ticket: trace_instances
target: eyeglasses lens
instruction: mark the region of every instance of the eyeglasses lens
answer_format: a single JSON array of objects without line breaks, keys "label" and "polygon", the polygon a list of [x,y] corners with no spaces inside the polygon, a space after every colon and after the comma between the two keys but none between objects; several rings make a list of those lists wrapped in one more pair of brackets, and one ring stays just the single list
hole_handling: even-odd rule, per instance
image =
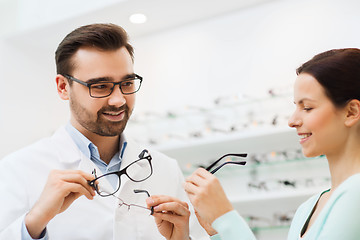
[{"label": "eyeglasses lens", "polygon": [[[90,92],[91,96],[96,97],[102,97],[109,96],[112,92],[114,87],[114,83],[110,82],[99,82],[101,83],[92,84],[90,88]],[[141,81],[140,79],[133,79],[131,80],[122,81],[119,85],[123,94],[130,94],[134,93],[138,91],[140,87]]]},{"label": "eyeglasses lens", "polygon": [[143,181],[152,175],[152,168],[150,163],[148,159],[144,158],[145,159],[140,159],[134,162],[127,167],[126,172],[126,173],[130,179],[136,182]]}]

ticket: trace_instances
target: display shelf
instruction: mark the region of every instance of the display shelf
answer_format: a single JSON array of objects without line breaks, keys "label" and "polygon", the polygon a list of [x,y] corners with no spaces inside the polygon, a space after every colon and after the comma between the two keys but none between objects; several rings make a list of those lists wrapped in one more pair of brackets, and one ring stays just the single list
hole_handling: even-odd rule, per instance
[{"label": "display shelf", "polygon": [[303,189],[297,190],[299,189],[290,190],[278,191],[255,193],[237,196],[230,195],[229,200],[233,203],[244,204],[248,202],[270,201],[274,202],[278,202],[282,200],[288,200],[294,198],[304,198],[306,199],[326,189],[326,187],[318,187],[320,188]]},{"label": "display shelf", "polygon": [[247,109],[251,106],[262,104],[265,102],[272,103],[276,102],[277,103],[281,101],[282,105],[292,103],[292,94],[288,93],[276,94],[270,93],[266,96],[256,98],[248,97],[240,94],[232,96],[225,96],[214,99],[214,101],[206,106],[187,105],[181,108],[174,109],[166,111],[161,113],[157,112],[144,112],[136,114],[136,112],[129,122],[136,125],[145,123],[150,125],[155,123],[162,122],[173,122],[180,118],[182,120],[196,116],[200,116],[201,118],[212,117],[219,115],[221,115],[224,111],[228,112],[228,110],[234,113],[240,109],[241,113],[238,114],[244,116],[250,113],[242,110]]},{"label": "display shelf", "polygon": [[[293,168],[296,168],[299,164],[307,166],[321,165],[321,167],[327,167],[327,161],[325,156],[322,156],[310,158],[304,158],[306,157],[288,159],[271,161],[268,160],[260,163],[254,162],[250,159],[251,155],[246,158],[229,157],[225,160],[243,161],[242,160],[246,161],[246,165],[229,165],[225,166],[220,170],[215,175],[220,178],[228,176],[237,176],[249,171],[257,170],[261,171],[263,169],[268,170],[271,168],[284,166],[288,168],[288,167],[293,165]],[[199,167],[198,165],[188,165],[183,171],[185,175],[189,175]],[[204,164],[210,165],[208,163]]]},{"label": "display shelf", "polygon": [[[279,225],[275,217],[283,214],[291,216],[299,206],[311,196],[329,188],[330,180],[326,157],[305,158],[299,153],[300,145],[296,130],[287,126],[288,113],[292,112],[286,102],[292,103],[290,99],[286,101],[287,95],[282,96],[269,96],[263,99],[250,99],[240,102],[225,102],[209,108],[193,108],[183,113],[168,113],[164,116],[157,116],[153,115],[151,120],[147,119],[138,119],[134,126],[137,130],[142,142],[177,160],[185,176],[192,174],[200,166],[207,166],[225,154],[234,153],[248,153],[247,158],[234,158],[229,160],[244,160],[248,163],[244,166],[228,164],[216,173],[226,194],[236,210],[244,217],[253,216],[273,221],[268,226],[252,225],[252,230],[256,233],[261,234],[265,232],[271,234],[281,232],[282,237],[289,227],[289,223]],[[276,106],[277,113],[270,106]],[[150,137],[157,141],[149,141]]]},{"label": "display shelf", "polygon": [[298,148],[298,136],[294,130],[287,127],[282,128],[278,127],[269,128],[265,127],[260,127],[256,129],[218,136],[210,136],[206,138],[198,139],[192,139],[186,142],[174,144],[164,144],[153,147],[165,154],[178,160],[183,170],[186,169],[188,164],[195,165],[204,164],[212,160],[215,160],[225,154],[230,153],[246,153],[250,154],[258,152],[270,152],[279,149],[283,145],[285,149],[294,148]]},{"label": "display shelf", "polygon": [[[162,151],[175,151],[184,149],[188,150],[206,145],[213,145],[218,143],[231,141],[251,137],[270,134],[287,128],[287,120],[293,107],[292,101],[289,94],[277,95],[270,94],[260,99],[256,99],[248,98],[237,100],[232,99],[227,96],[223,97],[221,101],[217,100],[217,103],[206,107],[200,106],[188,106],[175,108],[164,113],[153,112],[134,114],[128,123],[127,132],[131,135],[140,143],[153,146]],[[264,105],[277,106],[275,109],[272,107],[264,107]]]},{"label": "display shelf", "polygon": [[324,156],[313,158],[305,158],[257,164],[250,164],[247,166],[237,166],[225,168],[219,171],[216,175],[221,182],[225,191],[229,197],[230,201],[234,203],[244,204],[248,202],[256,202],[265,201],[269,203],[275,203],[288,200],[299,199],[305,200],[311,196],[330,187],[330,179],[327,160]]}]

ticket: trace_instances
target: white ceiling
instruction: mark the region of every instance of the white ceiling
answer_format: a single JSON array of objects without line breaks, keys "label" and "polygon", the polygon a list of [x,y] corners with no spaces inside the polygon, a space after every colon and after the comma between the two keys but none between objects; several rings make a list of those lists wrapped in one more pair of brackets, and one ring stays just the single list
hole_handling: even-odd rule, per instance
[{"label": "white ceiling", "polygon": [[[110,22],[118,24],[125,28],[132,38],[168,29],[213,17],[229,13],[275,0],[103,0],[99,5],[99,1],[91,0],[63,0],[56,4],[50,4],[48,0],[18,0],[14,6],[14,0],[1,0],[0,5],[1,8],[0,13],[7,13],[1,18],[7,17],[6,21],[0,21],[7,24],[0,25],[0,32],[12,40],[20,38],[27,41],[31,40],[42,46],[47,43],[54,41],[58,42],[61,39],[50,39],[58,36],[62,37],[68,32],[81,25],[97,22]],[[130,23],[128,19],[131,14],[139,12],[146,14],[148,19],[147,23],[138,25]],[[8,11],[3,7],[8,7]],[[16,12],[13,14],[8,12]]]}]

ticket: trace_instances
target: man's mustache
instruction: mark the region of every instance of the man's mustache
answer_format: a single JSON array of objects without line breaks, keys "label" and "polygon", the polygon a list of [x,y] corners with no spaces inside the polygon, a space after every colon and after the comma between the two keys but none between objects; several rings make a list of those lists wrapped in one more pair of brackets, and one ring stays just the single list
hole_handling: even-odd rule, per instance
[{"label": "man's mustache", "polygon": [[111,111],[112,112],[116,112],[123,111],[128,112],[129,109],[127,105],[125,105],[121,106],[120,108],[118,108],[111,106],[105,107],[99,110],[99,113],[107,112]]}]

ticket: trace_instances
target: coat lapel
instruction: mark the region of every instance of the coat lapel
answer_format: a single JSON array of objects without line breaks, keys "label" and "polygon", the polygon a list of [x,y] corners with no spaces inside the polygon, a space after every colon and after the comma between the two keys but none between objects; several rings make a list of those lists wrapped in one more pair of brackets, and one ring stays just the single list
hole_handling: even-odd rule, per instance
[{"label": "coat lapel", "polygon": [[[122,157],[121,169],[125,168],[130,164],[139,159],[139,155],[143,149],[142,149],[135,144],[130,142],[131,143],[128,142],[127,146],[124,152],[123,159]],[[125,193],[120,195],[122,195],[126,194],[126,195],[130,194],[130,196],[134,194],[133,190],[135,189],[136,185],[140,184],[131,180],[126,176],[121,176],[121,182],[120,191],[118,192]],[[143,169],[143,167],[139,164],[134,165],[136,166],[132,166],[132,175],[136,175],[140,174]]]},{"label": "coat lapel", "polygon": [[[66,169],[76,169],[81,170],[88,173],[92,173],[95,168],[98,176],[102,175],[102,173],[95,163],[83,154],[78,148],[64,127],[59,128],[51,138],[54,147],[58,157],[59,161],[64,164]],[[111,196],[107,197],[103,197],[96,195],[93,201],[98,201],[102,204],[113,209],[115,204],[117,205],[117,201]],[[110,189],[114,189],[107,180],[106,183]]]}]

